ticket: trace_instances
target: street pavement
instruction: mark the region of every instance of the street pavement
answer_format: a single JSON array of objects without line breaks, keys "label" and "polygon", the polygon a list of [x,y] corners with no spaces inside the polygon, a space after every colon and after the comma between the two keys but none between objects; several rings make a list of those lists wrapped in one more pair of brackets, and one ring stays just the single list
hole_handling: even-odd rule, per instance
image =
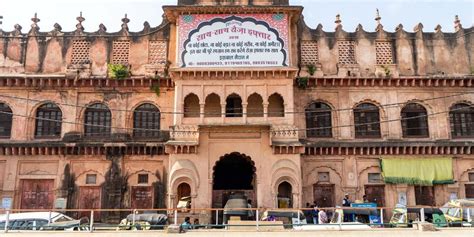
[{"label": "street pavement", "polygon": [[0,232],[0,237],[86,237],[140,237],[151,236],[155,237],[166,236],[204,237],[310,237],[319,236],[342,237],[351,237],[355,236],[372,237],[446,237],[450,236],[457,237],[474,237],[474,229],[451,228],[433,232],[422,232],[417,230],[407,229],[374,230],[352,231],[289,231],[267,232],[244,231],[200,230],[196,230],[181,234],[168,234],[162,231],[118,231],[96,232],[92,233],[86,232],[63,232],[59,231],[55,232],[24,232],[20,233],[16,232],[10,232],[6,233]]}]

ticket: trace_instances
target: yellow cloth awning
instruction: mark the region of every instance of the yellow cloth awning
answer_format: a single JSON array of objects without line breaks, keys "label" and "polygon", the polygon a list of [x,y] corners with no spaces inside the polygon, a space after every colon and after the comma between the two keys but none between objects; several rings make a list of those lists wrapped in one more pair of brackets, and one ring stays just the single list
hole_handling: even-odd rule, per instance
[{"label": "yellow cloth awning", "polygon": [[399,184],[400,183],[415,185],[425,185],[430,186],[434,184],[448,184],[453,183],[453,172],[452,159],[451,157],[429,158],[411,158],[407,157],[403,158],[387,157],[383,157],[381,163],[382,173],[385,183]]}]

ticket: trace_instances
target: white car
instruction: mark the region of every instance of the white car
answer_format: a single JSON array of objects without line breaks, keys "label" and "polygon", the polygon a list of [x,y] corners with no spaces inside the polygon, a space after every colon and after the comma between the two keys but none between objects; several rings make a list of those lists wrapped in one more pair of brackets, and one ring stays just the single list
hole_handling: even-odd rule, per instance
[{"label": "white car", "polygon": [[[9,214],[8,219],[9,219],[8,226],[8,230],[40,230],[44,226],[48,225],[48,223],[52,223],[67,222],[75,221],[74,219],[61,213],[55,212],[24,212],[22,213],[13,213]],[[8,215],[4,214],[0,216],[0,230],[4,230],[7,216]]]}]

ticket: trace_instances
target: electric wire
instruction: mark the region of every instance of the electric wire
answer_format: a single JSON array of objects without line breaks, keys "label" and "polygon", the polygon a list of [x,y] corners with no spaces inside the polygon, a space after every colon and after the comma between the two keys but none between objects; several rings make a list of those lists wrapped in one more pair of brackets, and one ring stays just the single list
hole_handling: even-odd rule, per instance
[{"label": "electric wire", "polygon": [[[445,111],[436,112],[402,118],[397,119],[381,120],[373,122],[354,124],[332,126],[312,128],[280,129],[276,130],[272,130],[268,131],[269,132],[289,132],[306,131],[338,128],[355,127],[365,126],[369,125],[387,123],[400,121],[413,120],[419,118],[427,118],[431,116],[464,110],[468,107],[470,108],[474,108],[474,105],[468,105],[467,107],[457,108]],[[80,122],[75,122],[60,120],[45,118],[34,116],[23,115],[5,111],[0,111],[0,114],[5,114],[14,116],[53,122],[70,124],[77,125],[96,127],[100,127],[110,129],[115,129],[125,131],[135,130],[142,131],[146,131],[165,132],[167,131],[175,133],[192,133],[198,131],[188,130],[171,130],[173,131],[159,129],[139,128],[131,127],[129,128],[113,126],[109,126],[97,124],[84,123]],[[261,130],[257,131],[253,130],[241,130],[229,131],[213,130],[212,133],[245,133],[266,132],[266,130]],[[251,125],[249,124],[234,124],[237,125]],[[251,124],[254,125],[260,125],[258,124]]]},{"label": "electric wire", "polygon": [[[170,111],[147,111],[123,109],[108,108],[109,111],[125,112],[129,113],[138,112],[146,114],[170,114],[187,115],[185,114],[199,115],[198,118],[201,115],[206,115],[206,113],[201,113],[199,107],[193,108],[185,107],[184,112]],[[334,112],[345,111],[360,110],[356,107],[354,108],[330,109],[307,109],[304,111],[292,111],[270,112],[257,112],[260,114],[272,115],[277,113],[290,114],[304,114],[313,113]],[[50,100],[41,100],[21,97],[8,95],[0,94],[0,98],[1,97],[19,100],[28,101],[39,103],[54,103],[60,105],[71,107],[81,108],[85,109],[90,108],[91,104],[87,105],[82,105],[72,104],[66,103],[54,102]],[[465,92],[445,96],[433,97],[425,99],[415,100],[412,102],[423,102],[444,99],[466,95],[470,94],[474,94],[474,92]],[[223,113],[211,112],[212,115],[218,114],[223,115],[253,115],[257,114],[257,113],[229,112]],[[411,101],[406,102],[402,102],[383,104],[379,105],[379,107],[394,107],[402,105],[405,105]],[[328,116],[326,115],[320,115],[323,116]],[[146,104],[146,102],[142,104]]]}]

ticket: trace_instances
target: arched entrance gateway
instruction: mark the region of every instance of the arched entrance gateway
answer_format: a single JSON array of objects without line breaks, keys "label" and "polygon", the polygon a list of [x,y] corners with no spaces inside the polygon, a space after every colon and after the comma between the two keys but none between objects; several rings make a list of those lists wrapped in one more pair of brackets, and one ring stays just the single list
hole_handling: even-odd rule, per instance
[{"label": "arched entrance gateway", "polygon": [[212,208],[223,208],[225,205],[231,194],[243,194],[248,199],[252,200],[252,204],[256,207],[256,171],[255,164],[249,156],[234,151],[233,153],[227,154],[221,157],[216,163],[213,169],[213,187]]},{"label": "arched entrance gateway", "polygon": [[293,207],[292,192],[292,188],[291,184],[285,181],[281,182],[278,187],[277,201],[278,203],[277,204],[278,208],[291,208]]}]

